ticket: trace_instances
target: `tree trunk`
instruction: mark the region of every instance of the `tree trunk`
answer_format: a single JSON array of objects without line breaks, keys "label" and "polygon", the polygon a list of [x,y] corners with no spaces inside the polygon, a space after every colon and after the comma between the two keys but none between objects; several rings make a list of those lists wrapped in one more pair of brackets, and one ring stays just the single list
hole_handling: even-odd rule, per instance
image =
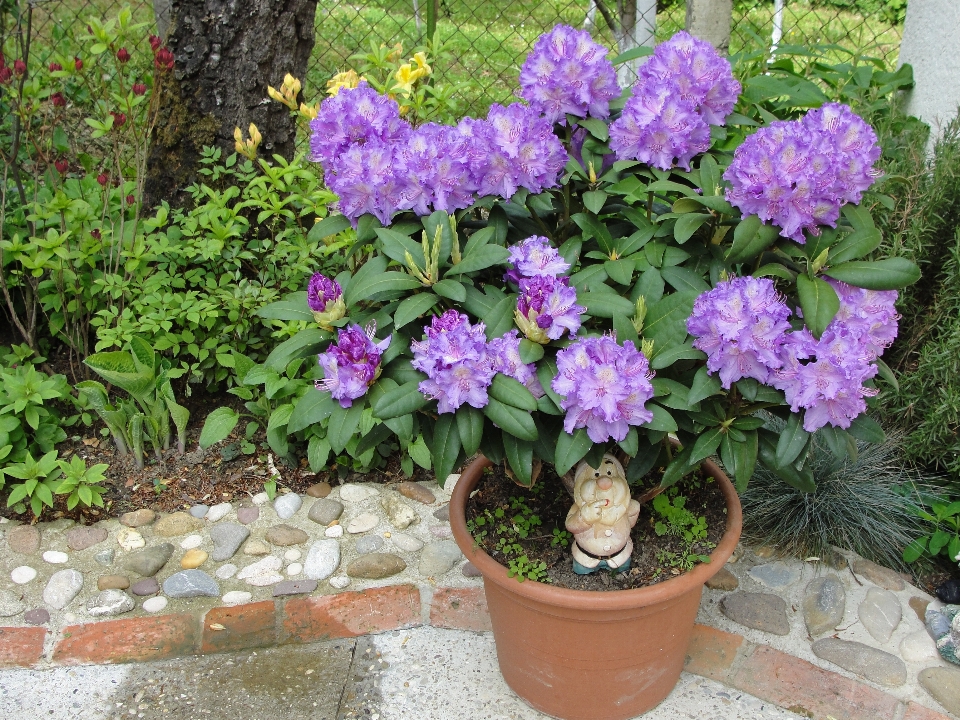
[{"label": "tree trunk", "polygon": [[204,146],[219,146],[225,155],[234,151],[234,127],[241,127],[246,138],[249,123],[255,124],[263,137],[259,152],[268,158],[275,153],[290,160],[295,151],[296,126],[288,108],[267,98],[267,85],[279,87],[286,72],[302,79],[314,45],[316,0],[170,0],[165,19],[169,22],[166,41],[175,58],[174,79],[162,84],[160,113],[152,135],[144,199],[145,207],[154,207],[163,199],[175,206],[183,205],[186,195],[183,189],[197,180],[199,153]]}]

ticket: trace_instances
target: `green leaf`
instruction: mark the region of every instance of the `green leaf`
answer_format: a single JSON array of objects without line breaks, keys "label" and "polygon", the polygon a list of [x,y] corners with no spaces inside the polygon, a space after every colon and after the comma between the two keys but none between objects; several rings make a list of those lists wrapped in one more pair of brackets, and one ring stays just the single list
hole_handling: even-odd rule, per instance
[{"label": "green leaf", "polygon": [[765,436],[758,439],[758,455],[763,464],[783,480],[800,491],[806,493],[812,493],[816,491],[816,486],[810,465],[804,467],[802,471],[797,471],[792,465],[778,466],[776,462],[776,445]]},{"label": "green leaf", "polygon": [[586,455],[594,443],[588,436],[585,428],[578,428],[572,435],[565,432],[560,432],[557,439],[555,454],[555,469],[557,474],[561,476],[565,474]]},{"label": "green leaf", "polygon": [[646,408],[653,412],[653,418],[648,422],[643,424],[641,427],[652,430],[666,432],[675,432],[678,428],[677,423],[669,412],[655,403],[649,403]]},{"label": "green leaf", "polygon": [[409,253],[417,267],[424,271],[425,265],[422,244],[409,236],[388,228],[377,228],[376,233],[380,241],[380,246],[388,257],[406,267],[407,265],[406,254]]},{"label": "green leaf", "polygon": [[536,363],[543,357],[544,353],[543,345],[524,338],[520,340],[519,349],[520,361],[525,364]]},{"label": "green leaf", "polygon": [[329,215],[325,218],[314,224],[308,233],[307,238],[309,242],[316,244],[322,242],[325,238],[343,231],[350,227],[350,222],[346,216],[339,214]]},{"label": "green leaf", "polygon": [[628,299],[614,293],[587,292],[578,294],[577,302],[586,308],[586,314],[594,317],[611,318],[616,314],[631,316],[634,311],[634,305]]},{"label": "green leaf", "polygon": [[466,299],[466,289],[463,284],[455,280],[447,279],[433,285],[432,288],[434,292],[443,297],[458,303],[463,303]]},{"label": "green leaf", "polygon": [[746,440],[739,442],[733,441],[728,433],[724,436],[720,446],[721,461],[729,473],[733,476],[738,493],[746,490],[748,482],[754,471],[756,464],[758,452],[758,435],[755,430],[745,432]]},{"label": "green leaf", "polygon": [[653,54],[653,48],[646,46],[639,46],[626,51],[614,57],[610,62],[614,65],[619,65],[641,57],[645,57]]},{"label": "green leaf", "polygon": [[697,439],[692,448],[688,462],[691,464],[699,463],[716,452],[726,434],[722,427],[714,427],[703,432]]},{"label": "green leaf", "polygon": [[895,375],[889,366],[879,358],[875,358],[874,362],[877,366],[879,376],[891,385],[895,391],[899,391],[900,388],[899,383]]},{"label": "green leaf", "polygon": [[321,351],[323,344],[332,337],[329,332],[314,327],[302,330],[292,337],[281,343],[271,351],[264,364],[282,373],[292,360],[317,354]]},{"label": "green leaf", "polygon": [[867,443],[879,444],[884,442],[886,438],[883,429],[877,421],[870,417],[866,413],[862,413],[852,420],[847,432],[857,439]]},{"label": "green leaf", "polygon": [[928,537],[925,537],[913,540],[903,551],[903,560],[908,563],[913,563],[923,555],[927,548]]},{"label": "green leaf", "polygon": [[488,403],[483,409],[485,415],[504,431],[524,440],[535,441],[538,437],[538,432],[535,424],[529,412],[505,404],[491,397]]},{"label": "green leaf", "polygon": [[332,411],[328,425],[327,438],[334,454],[340,454],[346,447],[358,428],[365,404],[357,399],[349,408],[343,408],[337,403]]},{"label": "green leaf", "polygon": [[361,438],[353,452],[354,456],[358,457],[375,448],[390,437],[391,433],[389,428],[384,424],[378,424],[373,426],[370,431]]},{"label": "green leaf", "polygon": [[516,295],[510,294],[498,302],[490,311],[487,315],[482,317],[486,325],[485,333],[488,340],[500,337],[510,330],[514,324],[514,314],[516,306]]},{"label": "green leaf", "polygon": [[655,370],[659,370],[670,366],[679,360],[701,360],[706,359],[705,353],[693,347],[691,342],[665,349],[658,353],[655,345],[654,356],[650,363],[650,367]]},{"label": "green leaf", "polygon": [[677,242],[682,244],[689,240],[700,227],[705,222],[712,216],[705,214],[700,214],[688,213],[679,218],[674,227],[674,235]]},{"label": "green leaf", "polygon": [[485,244],[474,249],[462,258],[461,262],[452,266],[445,274],[446,277],[479,271],[492,266],[505,263],[509,257],[509,249],[499,245]]},{"label": "green leaf", "polygon": [[583,193],[582,197],[584,205],[587,209],[596,214],[599,214],[603,207],[608,196],[606,192],[599,190],[594,191],[588,191]]},{"label": "green leaf", "polygon": [[779,235],[778,229],[771,225],[764,225],[758,216],[752,215],[743,219],[736,227],[734,231],[734,240],[731,248],[727,251],[726,260],[732,264],[754,257],[767,248]]},{"label": "green leaf", "polygon": [[473,455],[478,451],[483,434],[484,416],[480,410],[464,403],[455,413],[460,437],[464,452],[468,457]]},{"label": "green leaf", "polygon": [[387,258],[377,255],[367,260],[352,277],[347,288],[344,293],[344,301],[347,307],[350,307],[362,297],[356,293],[357,284],[367,285],[386,272],[388,264]]},{"label": "green leaf", "polygon": [[431,293],[421,293],[405,299],[398,305],[394,315],[394,325],[395,329],[399,329],[421,316],[435,306],[439,300],[437,296]]},{"label": "green leaf", "polygon": [[630,426],[627,434],[623,440],[618,442],[619,446],[627,456],[632,458],[637,454],[639,447],[639,435],[635,426]]},{"label": "green leaf", "polygon": [[853,261],[831,266],[822,270],[825,275],[857,287],[873,290],[890,290],[902,288],[917,282],[921,276],[921,272],[918,266],[911,261],[904,258],[888,258],[883,260],[873,261]]},{"label": "green leaf", "polygon": [[288,433],[294,433],[321,422],[330,416],[338,402],[332,398],[329,392],[314,390],[308,390],[297,402],[289,419],[287,427]]},{"label": "green leaf", "polygon": [[683,477],[693,470],[697,464],[691,464],[689,460],[692,453],[692,447],[688,447],[674,457],[674,458],[667,467],[661,479],[660,487],[667,488],[674,485]]},{"label": "green leaf", "polygon": [[307,457],[311,471],[315,473],[320,472],[326,464],[330,451],[330,445],[326,437],[321,437],[314,435],[309,440]]},{"label": "green leaf", "polygon": [[488,389],[489,395],[503,403],[530,412],[537,411],[537,402],[535,398],[527,387],[515,379],[501,373],[496,373]]},{"label": "green leaf", "polygon": [[125,351],[114,351],[90,355],[83,362],[108,382],[125,390],[136,398],[143,400],[148,393],[154,389],[155,378],[152,369],[148,371],[140,371],[131,354]]},{"label": "green leaf", "polygon": [[609,138],[609,134],[607,124],[602,120],[595,118],[588,118],[586,119],[577,119],[576,124],[585,128],[596,138],[604,142]]},{"label": "green leaf", "polygon": [[453,471],[457,465],[462,447],[455,415],[451,413],[443,413],[437,419],[433,434],[433,466],[435,475],[438,481],[445,480]]},{"label": "green leaf", "polygon": [[655,340],[655,352],[681,343],[687,337],[686,321],[691,312],[697,294],[678,292],[666,296],[657,302],[649,306],[644,325],[643,337]]},{"label": "green leaf", "polygon": [[808,443],[810,434],[803,429],[800,415],[796,413],[791,413],[788,418],[786,424],[780,433],[776,449],[776,464],[781,467],[794,462]]},{"label": "green leaf", "polygon": [[722,392],[721,384],[718,377],[710,374],[705,366],[699,368],[694,378],[688,397],[688,407],[697,404],[702,400]]},{"label": "green leaf", "polygon": [[255,314],[262,318],[290,321],[302,320],[314,323],[314,317],[307,303],[307,291],[297,291],[287,295],[282,299],[269,304],[257,310]]},{"label": "green leaf", "polygon": [[709,197],[718,195],[721,177],[721,172],[714,158],[710,154],[705,154],[701,159],[699,167],[700,177],[700,186],[703,191],[705,197]]},{"label": "green leaf", "polygon": [[833,319],[839,309],[839,298],[834,288],[825,281],[819,278],[811,279],[805,275],[798,275],[796,283],[799,298],[804,318],[804,322],[816,338],[819,338]]},{"label": "green leaf", "polygon": [[428,400],[418,389],[420,380],[412,380],[388,392],[376,402],[373,408],[374,415],[383,420],[413,413],[426,405]]},{"label": "green leaf", "polygon": [[431,454],[422,435],[420,435],[415,442],[410,445],[407,449],[410,456],[419,466],[427,470],[431,469],[432,462]]},{"label": "green leaf", "polygon": [[506,460],[517,482],[524,487],[531,487],[533,483],[532,475],[533,455],[533,444],[528,441],[520,440],[509,434],[504,434],[503,441]]},{"label": "green leaf", "polygon": [[828,263],[834,265],[847,262],[866,255],[879,247],[882,241],[882,236],[879,230],[873,227],[856,230],[848,235],[831,249],[828,256]]},{"label": "green leaf", "polygon": [[670,266],[661,268],[660,273],[664,280],[679,292],[690,292],[698,294],[708,291],[710,287],[699,274],[687,268],[679,266]]},{"label": "green leaf", "polygon": [[606,255],[610,255],[614,248],[614,242],[610,233],[606,227],[595,215],[586,213],[578,213],[571,217],[581,229],[583,232],[583,239],[586,240],[592,237],[596,239],[601,249]]},{"label": "green leaf", "polygon": [[621,258],[617,260],[609,260],[605,262],[603,266],[609,278],[615,282],[622,285],[630,285],[633,273],[636,267],[636,263],[634,259]]},{"label": "green leaf", "polygon": [[215,410],[208,415],[201,431],[199,442],[201,448],[206,449],[227,438],[239,422],[240,416],[236,411],[229,407],[222,407]]},{"label": "green leaf", "polygon": [[422,288],[420,281],[405,273],[393,271],[387,271],[374,275],[367,275],[361,278],[359,274],[354,279],[346,293],[350,298],[345,301],[349,308],[361,301],[371,301],[392,299],[401,295],[407,291]]}]

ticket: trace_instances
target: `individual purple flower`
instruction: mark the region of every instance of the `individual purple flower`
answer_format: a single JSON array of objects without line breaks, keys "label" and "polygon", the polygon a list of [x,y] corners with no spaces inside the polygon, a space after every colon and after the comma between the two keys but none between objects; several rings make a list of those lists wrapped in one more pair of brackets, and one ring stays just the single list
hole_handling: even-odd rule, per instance
[{"label": "individual purple flower", "polygon": [[338,283],[320,273],[314,273],[310,279],[308,286],[307,299],[308,305],[317,323],[325,329],[332,329],[331,323],[344,317],[346,310],[342,295],[342,289]]},{"label": "individual purple flower", "polygon": [[455,127],[426,123],[415,130],[397,150],[397,165],[392,172],[403,187],[401,209],[412,209],[420,216],[439,210],[449,213],[470,206],[474,200],[474,193],[477,189],[471,170],[471,159],[468,149],[468,138]]},{"label": "individual purple flower", "polygon": [[494,370],[516,380],[525,385],[536,398],[542,397],[545,393],[536,374],[535,363],[526,364],[522,362],[519,351],[520,341],[518,331],[514,329],[499,338],[495,338],[487,343],[487,351]]},{"label": "individual purple flower", "polygon": [[610,125],[610,148],[615,152],[618,159],[634,159],[666,171],[677,165],[689,170],[691,158],[709,149],[710,137],[709,126],[697,112],[694,105],[677,93],[675,89],[666,84],[654,86],[635,87],[634,95],[627,101],[620,118]]},{"label": "individual purple flower", "polygon": [[607,49],[592,40],[589,32],[575,29],[567,25],[557,25],[551,31],[540,36],[521,67],[519,79],[520,87],[519,95],[551,123],[566,124],[566,114],[582,117],[606,118],[609,114],[609,101],[620,96],[620,90],[613,65],[607,58]]},{"label": "individual purple flower", "polygon": [[479,196],[493,195],[508,199],[522,187],[535,194],[558,185],[558,178],[567,161],[567,154],[561,142],[553,133],[551,124],[532,109],[521,104],[515,104],[505,107],[494,103],[490,109],[486,120],[464,119],[458,127],[463,137],[467,138],[471,161],[471,173]]},{"label": "individual purple flower", "polygon": [[326,185],[338,196],[338,209],[356,228],[358,219],[365,214],[373,214],[384,225],[388,225],[394,213],[402,208],[407,187],[394,171],[397,164],[397,143],[374,141],[359,145],[352,145],[331,162],[325,176]]},{"label": "individual purple flower", "polygon": [[716,50],[709,42],[694,37],[681,30],[669,40],[657,46],[653,54],[640,69],[635,87],[659,86],[663,82],[685,100],[692,103],[697,112],[708,125],[722,125],[733,109],[741,91],[740,83],[733,77],[731,64],[718,54]]},{"label": "individual purple flower", "polygon": [[843,327],[863,344],[872,359],[879,357],[887,347],[891,345],[897,336],[899,315],[896,310],[895,305],[898,295],[897,290],[877,291],[854,287],[842,282],[828,278],[827,281],[836,291],[840,300],[840,307],[831,325],[838,325]]},{"label": "individual purple flower", "polygon": [[351,146],[376,141],[386,141],[404,138],[411,130],[410,125],[400,117],[399,105],[396,101],[378,93],[362,81],[357,88],[344,88],[335,96],[327,98],[322,102],[317,115],[310,123],[311,131],[310,144],[312,159],[320,162],[326,172],[334,160]]},{"label": "individual purple flower", "polygon": [[566,411],[564,430],[570,435],[578,428],[586,428],[589,438],[595,443],[602,443],[611,438],[619,442],[625,438],[631,425],[641,425],[653,419],[653,414],[644,404],[653,397],[652,376],[646,357],[630,341],[621,345],[610,335],[605,336],[583,338],[557,353],[557,375],[551,384],[554,391],[564,397],[560,407]]},{"label": "individual purple flower", "polygon": [[318,355],[318,361],[324,372],[325,379],[316,381],[316,389],[330,392],[332,398],[338,400],[343,408],[351,407],[354,400],[364,395],[371,384],[376,380],[380,373],[380,362],[383,351],[390,345],[391,335],[379,343],[375,342],[376,323],[371,323],[365,330],[355,324],[340,330],[336,344],[332,345],[326,352]]},{"label": "individual purple flower", "polygon": [[509,262],[513,265],[504,278],[518,285],[522,278],[541,276],[556,277],[569,270],[570,266],[559,254],[556,248],[552,246],[547,238],[539,236],[532,236],[509,248]]},{"label": "individual purple flower", "polygon": [[746,376],[765,383],[771,378],[771,373],[782,365],[780,350],[786,331],[791,328],[787,318],[792,313],[777,292],[771,279],[747,276],[731,278],[699,296],[687,321],[687,330],[695,339],[694,346],[707,354],[707,367],[710,372],[719,374],[722,387],[729,389],[732,383]]},{"label": "individual purple flower", "polygon": [[476,408],[482,408],[488,404],[488,388],[495,374],[488,353],[483,323],[471,325],[467,316],[451,309],[433,320],[430,327],[425,328],[426,340],[411,342],[414,358],[410,365],[426,374],[429,378],[419,383],[419,389],[425,396],[438,400],[438,413],[454,413],[464,402]]},{"label": "individual purple flower", "polygon": [[747,215],[755,214],[765,221],[779,226],[783,235],[804,244],[804,231],[817,236],[822,225],[835,226],[844,202],[857,202],[878,174],[873,167],[880,154],[875,135],[868,125],[845,106],[832,103],[811,112],[800,121],[774,122],[748,137],[736,150],[733,161],[723,175],[730,185],[726,192],[726,199]]},{"label": "individual purple flower", "polygon": [[575,288],[569,286],[569,279],[540,275],[521,279],[519,284],[520,290],[515,318],[517,325],[526,337],[532,341],[544,344],[560,338],[566,330],[572,338],[577,333],[581,324],[580,316],[586,309],[576,304],[577,296]]}]

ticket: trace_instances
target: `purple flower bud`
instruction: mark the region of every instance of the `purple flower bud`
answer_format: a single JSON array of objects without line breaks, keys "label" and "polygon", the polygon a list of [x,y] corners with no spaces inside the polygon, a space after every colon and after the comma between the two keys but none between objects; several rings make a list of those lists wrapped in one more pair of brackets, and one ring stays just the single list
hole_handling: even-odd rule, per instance
[{"label": "purple flower bud", "polygon": [[324,372],[325,379],[316,382],[316,389],[329,392],[344,408],[351,407],[354,400],[364,395],[371,384],[376,380],[380,373],[380,361],[382,354],[390,344],[391,336],[378,343],[374,340],[375,324],[371,324],[365,330],[355,324],[340,330],[337,342],[324,353],[318,354],[318,361]]},{"label": "purple flower bud", "polygon": [[587,428],[588,437],[595,443],[602,443],[611,438],[619,442],[625,438],[631,425],[638,426],[653,419],[653,414],[644,404],[654,396],[651,380],[654,374],[649,368],[647,358],[629,341],[620,346],[612,336],[605,336],[583,338],[557,353],[557,376],[551,384],[553,390],[564,397],[560,407],[566,411],[564,430],[571,435],[578,428]]},{"label": "purple flower bud", "polygon": [[572,338],[577,333],[581,324],[580,316],[586,309],[576,304],[577,296],[575,288],[569,286],[568,279],[542,275],[528,278],[522,278],[519,283],[521,293],[518,302],[515,320],[520,329],[528,339],[543,344],[559,339],[566,330]]},{"label": "purple flower bud", "polygon": [[309,281],[307,296],[308,306],[313,313],[315,319],[324,329],[332,329],[331,323],[344,317],[346,309],[342,296],[342,289],[336,281],[328,278],[320,273],[314,273]]}]

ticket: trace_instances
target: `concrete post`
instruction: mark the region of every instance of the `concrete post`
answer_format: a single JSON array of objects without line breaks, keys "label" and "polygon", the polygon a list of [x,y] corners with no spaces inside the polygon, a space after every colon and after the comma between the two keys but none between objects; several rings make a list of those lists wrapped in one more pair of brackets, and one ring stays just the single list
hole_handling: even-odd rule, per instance
[{"label": "concrete post", "polygon": [[692,35],[708,41],[724,54],[728,51],[730,42],[733,4],[733,0],[687,0],[685,29]]},{"label": "concrete post", "polygon": [[909,63],[914,69],[915,87],[907,95],[907,112],[919,117],[932,127],[934,135],[939,135],[940,130],[956,116],[960,98],[960,4],[953,0],[909,0],[899,58],[899,64]]}]

